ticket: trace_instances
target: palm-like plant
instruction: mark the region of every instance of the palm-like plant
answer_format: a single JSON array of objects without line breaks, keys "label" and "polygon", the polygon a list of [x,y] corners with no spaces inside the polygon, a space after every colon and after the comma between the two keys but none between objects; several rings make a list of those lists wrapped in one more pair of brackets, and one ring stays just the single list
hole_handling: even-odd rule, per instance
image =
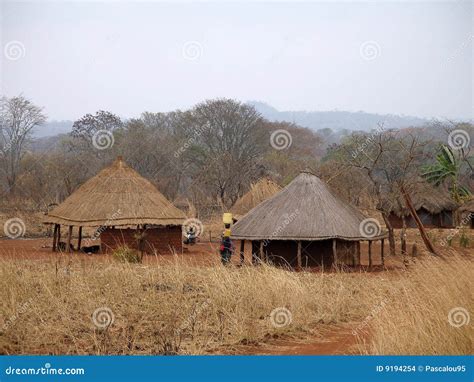
[{"label": "palm-like plant", "polygon": [[424,179],[436,186],[443,184],[448,184],[453,200],[459,203],[465,198],[471,194],[467,188],[460,184],[460,180],[462,161],[459,156],[454,154],[450,146],[442,145],[439,153],[436,157],[436,163],[426,166],[422,175]]}]

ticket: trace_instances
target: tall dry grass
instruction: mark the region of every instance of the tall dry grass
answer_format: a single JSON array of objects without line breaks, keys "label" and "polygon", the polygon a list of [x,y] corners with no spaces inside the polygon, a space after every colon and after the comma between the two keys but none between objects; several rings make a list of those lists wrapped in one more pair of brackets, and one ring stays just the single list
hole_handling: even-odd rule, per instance
[{"label": "tall dry grass", "polygon": [[374,315],[370,325],[371,331],[370,341],[361,351],[370,354],[414,354],[418,355],[429,354],[435,355],[452,354],[472,354],[473,350],[472,342],[473,334],[471,317],[474,312],[474,276],[471,258],[455,255],[444,258],[431,257],[421,260],[407,272],[404,281],[396,295],[389,297],[380,312]]},{"label": "tall dry grass", "polygon": [[[346,323],[352,326],[356,335],[368,330],[372,341],[360,351],[379,354],[420,353],[467,353],[469,344],[466,328],[454,329],[448,326],[447,313],[453,306],[462,306],[472,311],[472,298],[468,297],[472,287],[470,261],[456,258],[448,264],[437,261],[422,262],[401,273],[295,273],[267,266],[250,267],[192,267],[177,260],[171,265],[143,265],[94,260],[64,255],[55,261],[1,259],[0,264],[0,354],[199,354],[222,351],[240,343],[253,343],[276,333],[301,334],[332,324]],[[277,308],[287,308],[292,317],[291,324],[281,327],[272,325],[271,312]],[[98,308],[106,308],[93,323],[92,317]]]}]

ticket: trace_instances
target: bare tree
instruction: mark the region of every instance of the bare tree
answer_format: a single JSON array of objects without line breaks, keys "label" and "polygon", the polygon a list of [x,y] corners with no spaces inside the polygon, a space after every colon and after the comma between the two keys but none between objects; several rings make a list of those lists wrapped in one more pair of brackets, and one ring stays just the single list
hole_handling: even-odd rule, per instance
[{"label": "bare tree", "polygon": [[25,146],[31,136],[32,130],[46,121],[46,117],[43,113],[43,109],[35,105],[23,96],[17,96],[12,98],[2,97],[0,101],[0,163],[5,174],[9,191],[11,193],[13,192],[19,171],[20,166],[20,162],[25,152]]}]

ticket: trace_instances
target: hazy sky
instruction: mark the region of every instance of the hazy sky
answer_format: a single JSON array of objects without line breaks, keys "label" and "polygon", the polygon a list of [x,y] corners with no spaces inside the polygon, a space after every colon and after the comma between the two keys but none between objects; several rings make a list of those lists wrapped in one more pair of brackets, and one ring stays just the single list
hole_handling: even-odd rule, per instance
[{"label": "hazy sky", "polygon": [[18,2],[1,0],[1,93],[10,96],[21,93],[44,108],[50,119],[74,119],[99,109],[109,110],[123,117],[137,116],[144,111],[166,111],[189,107],[207,98],[225,97],[266,102],[281,110],[343,110],[415,115],[426,117],[473,118],[473,14],[471,1],[432,2],[276,2],[238,2],[230,3],[204,2]]}]

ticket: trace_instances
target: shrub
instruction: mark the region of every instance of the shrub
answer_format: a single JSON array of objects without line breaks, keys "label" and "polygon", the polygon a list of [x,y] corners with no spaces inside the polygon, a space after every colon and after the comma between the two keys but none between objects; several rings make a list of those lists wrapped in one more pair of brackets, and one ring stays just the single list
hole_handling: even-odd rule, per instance
[{"label": "shrub", "polygon": [[127,246],[123,246],[114,250],[112,254],[113,257],[118,260],[122,262],[133,263],[140,263],[142,262],[142,258],[143,256],[136,250],[132,249]]}]

